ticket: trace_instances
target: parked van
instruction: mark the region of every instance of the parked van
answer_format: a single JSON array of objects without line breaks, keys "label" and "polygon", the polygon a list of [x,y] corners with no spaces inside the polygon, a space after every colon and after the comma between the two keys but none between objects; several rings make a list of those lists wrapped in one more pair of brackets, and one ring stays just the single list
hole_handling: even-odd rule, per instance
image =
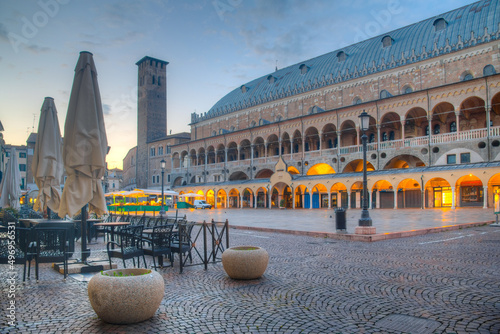
[{"label": "parked van", "polygon": [[208,203],[204,200],[195,200],[194,202],[194,206],[197,210],[198,208],[203,209],[207,209],[205,208],[211,209],[212,207],[212,205]]}]

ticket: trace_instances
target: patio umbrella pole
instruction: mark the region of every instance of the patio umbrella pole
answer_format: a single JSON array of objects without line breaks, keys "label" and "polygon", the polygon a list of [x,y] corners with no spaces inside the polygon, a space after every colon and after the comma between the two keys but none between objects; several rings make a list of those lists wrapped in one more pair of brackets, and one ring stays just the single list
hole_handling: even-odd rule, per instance
[{"label": "patio umbrella pole", "polygon": [[51,211],[49,207],[47,205],[47,220],[50,220],[51,218]]},{"label": "patio umbrella pole", "polygon": [[81,212],[81,259],[83,263],[87,264],[87,258],[89,257],[90,253],[90,249],[87,248],[87,210],[88,204],[87,204],[82,207]]}]

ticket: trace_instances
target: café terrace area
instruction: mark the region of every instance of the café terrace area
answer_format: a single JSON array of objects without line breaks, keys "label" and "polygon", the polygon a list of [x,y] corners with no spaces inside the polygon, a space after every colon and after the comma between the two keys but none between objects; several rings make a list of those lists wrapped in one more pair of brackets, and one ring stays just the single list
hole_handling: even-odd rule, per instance
[{"label": "caf\u00e9 terrace area", "polygon": [[[31,277],[23,283],[23,264],[16,264],[12,271],[7,264],[0,264],[0,286],[4,297],[1,301],[0,333],[23,332],[100,333],[172,332],[177,333],[404,333],[492,333],[500,331],[500,286],[498,280],[500,264],[500,228],[490,225],[496,218],[492,209],[460,208],[456,209],[406,209],[404,217],[396,210],[369,210],[378,234],[387,236],[378,242],[366,242],[349,239],[358,223],[361,210],[347,210],[347,231],[336,232],[334,210],[224,209],[167,211],[165,216],[139,215],[100,217],[104,221],[129,222],[123,226],[154,223],[166,219],[187,226],[193,223],[190,235],[192,262],[187,253],[174,254],[172,267],[165,255],[163,267],[154,268],[153,256],[146,256],[146,267],[160,274],[165,284],[163,297],[159,308],[152,318],[135,324],[119,325],[106,323],[97,316],[90,303],[87,289],[89,280],[98,273],[69,273],[67,280],[50,262],[39,264],[39,281],[34,278],[34,260],[31,261]],[[235,280],[228,277],[221,262],[221,255],[226,248],[241,245],[252,245],[264,248],[269,254],[269,264],[262,278],[248,280]],[[87,236],[90,263],[105,263],[109,262],[107,246],[111,238],[110,231],[99,233],[92,228]],[[75,229],[74,251],[69,261],[81,259],[81,239]],[[144,263],[126,259],[126,268],[145,267]],[[114,267],[124,269],[122,258],[111,258]],[[114,242],[121,243],[117,226]]]}]

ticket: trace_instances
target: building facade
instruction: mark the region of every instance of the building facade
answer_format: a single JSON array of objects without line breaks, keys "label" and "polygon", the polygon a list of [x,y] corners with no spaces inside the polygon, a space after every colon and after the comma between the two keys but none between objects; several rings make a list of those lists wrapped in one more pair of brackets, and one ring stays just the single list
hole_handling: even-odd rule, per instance
[{"label": "building facade", "polygon": [[[358,116],[365,110],[370,116],[370,126],[366,134],[368,138],[368,182],[369,204],[371,208],[492,207],[494,195],[500,187],[500,74],[500,13],[499,1],[481,1],[385,34],[279,70],[244,84],[230,92],[205,113],[192,115],[190,140],[171,145],[160,154],[148,157],[148,170],[137,167],[137,173],[152,179],[151,168],[157,171],[161,159],[167,161],[168,184],[180,192],[195,192],[217,207],[271,207],[305,208],[360,207],[362,190],[362,149]],[[148,150],[165,144],[150,140]]]}]

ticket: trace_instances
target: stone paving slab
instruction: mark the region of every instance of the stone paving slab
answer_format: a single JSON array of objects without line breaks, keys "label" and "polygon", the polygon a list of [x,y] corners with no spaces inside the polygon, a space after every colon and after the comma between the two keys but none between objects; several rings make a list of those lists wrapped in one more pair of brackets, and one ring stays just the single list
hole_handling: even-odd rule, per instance
[{"label": "stone paving slab", "polygon": [[[270,255],[270,264],[265,274],[260,280],[234,281],[227,277],[220,263],[209,265],[206,272],[202,266],[185,268],[184,273],[179,275],[178,258],[174,267],[159,270],[166,282],[164,299],[156,315],[151,319],[138,324],[124,326],[106,324],[97,318],[90,305],[87,295],[87,283],[69,278],[65,281],[49,264],[41,265],[40,282],[31,281],[21,284],[22,266],[16,266],[14,283],[7,280],[12,276],[6,265],[0,265],[0,333],[410,333],[414,325],[425,323],[435,333],[499,333],[500,326],[500,229],[488,226],[481,226],[465,229],[369,243],[289,234],[244,230],[231,230],[231,246],[247,244],[264,247]],[[14,327],[8,325],[7,308],[12,300],[16,302]],[[101,244],[91,245],[93,258],[105,256]],[[399,321],[392,327],[387,325],[387,319]],[[7,297],[13,285],[16,297]],[[404,319],[414,319],[405,327]]]}]

